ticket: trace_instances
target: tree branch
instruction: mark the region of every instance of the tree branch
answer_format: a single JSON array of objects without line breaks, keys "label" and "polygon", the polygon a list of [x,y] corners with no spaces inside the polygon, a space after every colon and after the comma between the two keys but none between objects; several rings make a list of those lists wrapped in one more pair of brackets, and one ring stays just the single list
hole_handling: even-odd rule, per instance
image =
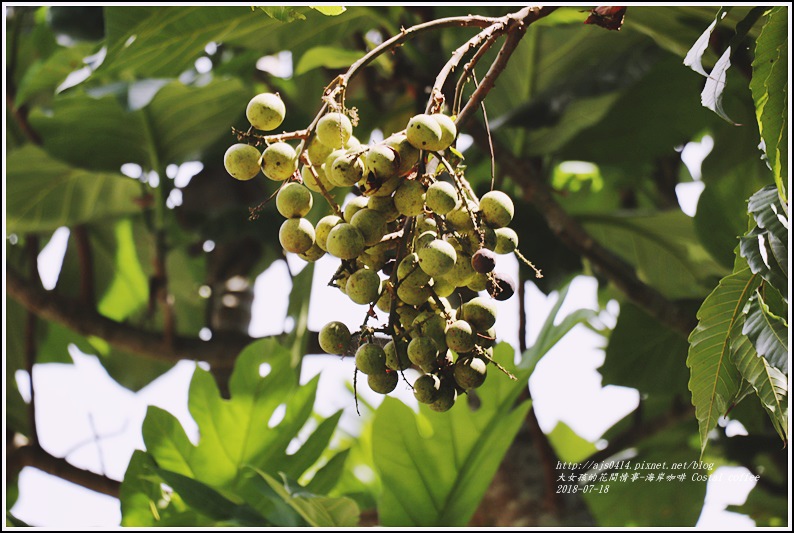
[{"label": "tree branch", "polygon": [[56,457],[52,455],[39,446],[30,444],[9,451],[7,458],[7,471],[16,473],[25,467],[32,467],[89,489],[112,497],[119,498],[121,482],[105,476],[74,466],[65,459]]},{"label": "tree branch", "polygon": [[[572,250],[586,258],[606,277],[634,303],[642,308],[651,315],[686,338],[696,325],[695,317],[688,312],[669,300],[657,290],[641,281],[637,276],[634,268],[614,253],[601,245],[588,233],[578,221],[568,214],[554,198],[550,187],[531,167],[495,142],[494,153],[502,168],[523,190],[525,199],[532,203],[545,220],[551,231]],[[477,124],[467,130],[484,151],[489,139],[481,125]]]}]

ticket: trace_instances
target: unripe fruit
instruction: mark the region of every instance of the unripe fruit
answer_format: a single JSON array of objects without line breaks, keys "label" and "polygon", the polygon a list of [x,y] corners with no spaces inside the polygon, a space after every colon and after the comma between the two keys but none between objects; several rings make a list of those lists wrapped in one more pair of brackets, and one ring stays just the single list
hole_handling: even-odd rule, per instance
[{"label": "unripe fruit", "polygon": [[490,191],[484,195],[480,200],[480,210],[484,220],[491,228],[499,228],[507,226],[512,220],[514,213],[514,206],[510,197],[506,194],[500,191]]},{"label": "unripe fruit", "polygon": [[311,192],[303,185],[296,182],[292,182],[283,186],[279,191],[276,197],[276,207],[280,214],[286,218],[304,217],[311,209],[313,202],[313,198]]},{"label": "unripe fruit", "polygon": [[361,233],[356,227],[351,224],[342,222],[332,228],[328,234],[326,245],[328,253],[340,259],[352,259],[360,255],[363,251],[365,246],[363,237]]},{"label": "unripe fruit", "polygon": [[246,116],[248,120],[254,128],[264,131],[269,131],[274,129],[281,125],[285,117],[286,111],[285,105],[281,99],[277,94],[269,93],[263,93],[257,95],[250,100],[246,109]]},{"label": "unripe fruit", "polygon": [[373,303],[378,299],[380,293],[381,283],[380,277],[375,271],[368,269],[360,269],[351,275],[347,281],[345,288],[346,295],[354,302],[363,305]]},{"label": "unripe fruit", "polygon": [[444,150],[450,146],[454,141],[457,135],[457,131],[455,123],[449,116],[440,113],[431,115],[434,120],[439,124],[441,131],[441,138],[437,147],[427,149],[437,151]]},{"label": "unripe fruit", "polygon": [[430,288],[426,285],[415,285],[403,282],[397,287],[397,295],[400,300],[409,305],[422,305],[431,297]]},{"label": "unripe fruit", "polygon": [[367,208],[357,211],[350,220],[351,224],[358,228],[362,235],[366,246],[372,246],[377,244],[386,233],[387,227],[387,223],[385,217],[381,212]]},{"label": "unripe fruit", "polygon": [[441,315],[428,311],[424,311],[415,318],[411,325],[411,334],[413,338],[422,337],[427,337],[433,340],[438,351],[447,351],[445,332],[446,330],[446,321]]},{"label": "unripe fruit", "polygon": [[407,350],[408,342],[404,339],[398,338],[396,342],[393,340],[389,341],[384,347],[386,358],[386,366],[393,370],[404,370],[410,367],[411,363],[407,354]]},{"label": "unripe fruit", "polygon": [[398,167],[398,176],[405,176],[417,163],[419,159],[419,150],[412,145],[408,140],[406,134],[395,134],[384,140],[385,144],[395,149],[398,155],[399,166]]},{"label": "unripe fruit", "polygon": [[470,278],[466,286],[473,292],[480,292],[485,290],[487,286],[488,279],[486,274],[478,273],[475,272],[472,278]]},{"label": "unripe fruit", "polygon": [[396,220],[400,214],[394,205],[393,197],[389,196],[378,196],[377,195],[369,197],[368,208],[369,208],[382,213],[387,223]]},{"label": "unripe fruit", "polygon": [[224,165],[227,172],[233,177],[241,181],[246,181],[255,177],[260,172],[259,160],[261,155],[258,149],[252,146],[242,143],[238,143],[229,147],[225,153],[224,158]]},{"label": "unripe fruit", "polygon": [[315,134],[308,146],[307,151],[310,161],[313,166],[321,166],[334,149],[322,143]]},{"label": "unripe fruit", "polygon": [[343,215],[346,222],[350,223],[354,214],[360,210],[365,209],[369,203],[367,197],[357,196],[352,198],[347,202],[343,208]]},{"label": "unripe fruit", "polygon": [[300,258],[308,262],[315,262],[324,256],[326,252],[318,246],[315,241],[315,243],[310,249],[305,252],[298,254]]},{"label": "unripe fruit", "polygon": [[380,144],[371,147],[365,154],[365,166],[368,172],[373,173],[376,179],[384,182],[396,176],[398,170],[399,164],[397,152],[392,148],[386,145]]},{"label": "unripe fruit", "polygon": [[282,246],[286,251],[298,254],[306,252],[315,244],[315,232],[311,222],[304,218],[291,218],[284,221],[279,230],[279,240]]},{"label": "unripe fruit", "polygon": [[[323,165],[319,166],[311,167],[304,165],[301,171],[301,175],[303,183],[307,188],[315,192],[322,192],[318,184],[318,179],[326,191],[328,192],[335,188],[335,185],[329,181],[326,175],[325,170]],[[317,180],[312,172],[312,167],[318,178]]]},{"label": "unripe fruit", "polygon": [[458,353],[463,353],[471,351],[474,347],[475,343],[475,338],[472,326],[466,320],[457,320],[448,326],[446,332],[446,343],[449,348]]},{"label": "unripe fruit", "polygon": [[445,412],[452,408],[457,398],[457,391],[454,385],[447,379],[442,379],[437,399],[429,405],[429,408],[434,411],[441,412]]},{"label": "unripe fruit", "polygon": [[[463,205],[460,205],[448,212],[445,218],[446,222],[454,229],[460,232],[470,231],[474,229],[474,225],[470,211],[467,211]],[[476,210],[476,206],[470,203],[469,208],[472,212]]]},{"label": "unripe fruit", "polygon": [[420,268],[431,277],[441,276],[447,272],[454,266],[456,259],[456,252],[453,246],[449,243],[440,239],[435,239],[424,247],[418,251]]},{"label": "unripe fruit", "polygon": [[419,182],[414,180],[405,181],[394,193],[394,205],[401,214],[411,217],[416,216],[422,213],[425,201],[425,187]]},{"label": "unripe fruit", "polygon": [[425,374],[416,379],[413,385],[414,395],[418,402],[428,404],[433,403],[438,398],[441,382],[439,378],[432,374]]},{"label": "unripe fruit", "polygon": [[478,332],[484,332],[491,328],[495,323],[496,319],[496,305],[491,301],[483,297],[478,296],[467,302],[461,306],[462,314],[462,318],[471,324],[472,328]]},{"label": "unripe fruit", "polygon": [[515,293],[515,283],[509,275],[502,273],[493,273],[488,278],[488,283],[485,290],[495,299],[501,301],[509,299]]},{"label": "unripe fruit", "polygon": [[411,362],[418,366],[423,367],[431,364],[435,361],[438,354],[438,350],[434,341],[428,337],[421,336],[412,339],[407,348],[407,354]]},{"label": "unripe fruit", "polygon": [[382,347],[373,343],[367,343],[361,345],[356,352],[355,357],[355,363],[358,370],[365,374],[382,374],[386,372],[386,354]]},{"label": "unripe fruit", "polygon": [[370,389],[377,393],[383,394],[387,394],[391,392],[395,389],[399,379],[397,372],[391,371],[387,371],[386,373],[380,374],[369,374],[367,380]]},{"label": "unripe fruit", "polygon": [[369,197],[388,197],[401,185],[404,180],[401,176],[396,175],[388,179],[384,179],[378,178],[374,173],[368,172],[365,168],[365,176],[357,183],[363,195]]},{"label": "unripe fruit", "polygon": [[466,390],[476,388],[482,385],[486,379],[487,369],[486,363],[481,359],[477,357],[462,357],[457,360],[453,369],[453,373],[455,380],[460,387]]},{"label": "unripe fruit", "polygon": [[458,197],[454,186],[448,182],[438,181],[429,186],[426,195],[426,203],[428,208],[435,213],[439,215],[445,215],[458,205]]},{"label": "unripe fruit", "polygon": [[473,269],[469,258],[462,250],[456,250],[456,261],[452,268],[444,274],[441,278],[457,287],[465,287],[475,275],[476,273]]},{"label": "unripe fruit", "polygon": [[351,341],[352,336],[348,328],[344,323],[337,321],[332,321],[321,328],[318,338],[320,346],[326,353],[333,354],[342,355],[347,351]]},{"label": "unripe fruit", "polygon": [[432,242],[437,239],[437,234],[435,230],[421,232],[415,239],[414,244],[414,250],[420,250],[422,249]]},{"label": "unripe fruit", "polygon": [[334,160],[330,168],[326,165],[326,174],[329,180],[338,187],[349,187],[355,184],[362,179],[365,169],[364,165],[360,158],[354,153],[349,153],[345,152]]},{"label": "unripe fruit", "polygon": [[406,256],[399,264],[397,270],[397,278],[401,281],[401,285],[408,285],[416,287],[425,285],[429,282],[430,276],[422,270],[419,265],[419,258],[418,254],[414,252]]},{"label": "unripe fruit", "polygon": [[391,308],[392,297],[390,291],[384,290],[381,294],[380,298],[376,301],[376,307],[381,311],[385,313],[389,313]]},{"label": "unripe fruit", "polygon": [[423,213],[417,216],[415,222],[415,233],[420,234],[428,231],[432,231],[437,234],[438,232],[438,227],[437,223],[435,219],[428,216]]},{"label": "unripe fruit", "polygon": [[475,271],[479,273],[486,273],[490,272],[495,268],[496,260],[496,255],[491,251],[483,247],[473,254],[471,261],[472,266]]},{"label": "unripe fruit", "polygon": [[294,172],[297,168],[297,154],[294,148],[286,142],[276,142],[267,147],[263,153],[262,158],[262,169],[265,176],[274,181],[283,181],[291,177]]},{"label": "unripe fruit", "polygon": [[337,112],[332,112],[323,116],[317,124],[316,131],[316,136],[320,142],[329,147],[336,149],[344,147],[352,135],[353,126],[349,118],[344,114]]},{"label": "unripe fruit", "polygon": [[438,122],[432,116],[425,114],[420,114],[411,118],[406,128],[406,136],[410,144],[416,148],[422,150],[437,150],[441,144],[442,134],[441,127]]},{"label": "unripe fruit", "polygon": [[514,252],[518,246],[518,237],[515,231],[510,228],[503,227],[495,229],[496,239],[496,243],[493,251],[498,254],[508,254]]},{"label": "unripe fruit", "polygon": [[335,215],[327,215],[318,221],[316,227],[315,242],[322,250],[327,251],[327,241],[330,231],[337,225],[343,223],[343,220],[339,217]]},{"label": "unripe fruit", "polygon": [[449,296],[454,293],[455,289],[457,288],[453,283],[446,279],[441,277],[437,278],[434,278],[432,287],[435,294],[441,298],[445,298]]}]

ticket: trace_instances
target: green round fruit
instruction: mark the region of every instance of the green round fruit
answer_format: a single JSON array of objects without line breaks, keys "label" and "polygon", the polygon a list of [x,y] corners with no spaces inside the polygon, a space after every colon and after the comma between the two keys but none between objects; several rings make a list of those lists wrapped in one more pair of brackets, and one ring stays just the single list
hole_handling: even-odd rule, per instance
[{"label": "green round fruit", "polygon": [[311,249],[315,242],[315,230],[311,223],[306,218],[291,218],[284,221],[279,230],[279,240],[282,246],[286,251],[298,254],[304,253]]},{"label": "green round fruit", "polygon": [[400,286],[406,285],[409,286],[417,287],[426,285],[430,280],[430,276],[421,269],[419,262],[419,258],[418,254],[414,252],[406,256],[400,263],[397,268],[397,279],[401,281]]},{"label": "green round fruit", "polygon": [[471,324],[472,328],[478,332],[484,332],[490,329],[495,324],[497,311],[496,304],[492,301],[483,297],[478,296],[467,302],[461,306],[462,318]]},{"label": "green round fruit", "polygon": [[[301,177],[304,185],[309,189],[315,192],[321,193],[322,192],[318,182],[324,187],[326,192],[328,192],[335,188],[335,185],[328,180],[325,171],[324,166],[320,166],[310,167],[304,164],[301,170]],[[315,179],[312,169],[317,173],[317,179]]]},{"label": "green round fruit", "polygon": [[409,143],[417,149],[434,151],[439,149],[441,145],[442,135],[441,125],[430,115],[424,114],[420,114],[411,118],[406,128],[406,136]]},{"label": "green round fruit", "polygon": [[395,134],[384,140],[385,144],[395,149],[398,155],[399,166],[398,167],[398,176],[404,176],[410,172],[419,161],[419,150],[412,145],[408,140],[406,134]]},{"label": "green round fruit", "polygon": [[407,352],[408,357],[413,364],[422,367],[429,365],[436,361],[438,350],[434,341],[429,337],[414,337],[408,345]]},{"label": "green round fruit", "polygon": [[294,148],[289,144],[285,142],[276,142],[267,147],[262,155],[262,170],[266,177],[274,181],[283,181],[291,177],[297,168],[297,154]]},{"label": "green round fruit", "polygon": [[428,404],[433,403],[438,398],[441,382],[437,376],[432,374],[425,374],[416,379],[413,385],[414,395],[418,402]]},{"label": "green round fruit", "polygon": [[335,149],[343,148],[352,135],[353,126],[349,118],[344,114],[337,112],[332,112],[323,116],[317,124],[316,131],[316,136],[322,144]]},{"label": "green round fruit", "polygon": [[276,207],[280,214],[286,218],[304,217],[311,209],[313,202],[313,198],[311,192],[302,184],[295,182],[290,182],[283,186],[278,192],[276,199]]},{"label": "green round fruit", "polygon": [[470,351],[474,348],[475,342],[475,335],[472,327],[466,320],[457,320],[448,326],[445,335],[448,348],[458,353],[465,353]]},{"label": "green round fruit", "polygon": [[358,370],[365,374],[382,374],[386,372],[386,355],[384,349],[378,345],[373,343],[367,343],[361,345],[356,352],[355,357],[355,363]]},{"label": "green round fruit", "polygon": [[340,355],[345,354],[349,348],[352,336],[348,328],[344,323],[337,321],[332,321],[323,326],[319,333],[319,342],[320,346],[326,353]]},{"label": "green round fruit", "polygon": [[425,188],[420,182],[413,180],[407,180],[394,192],[394,203],[396,208],[401,214],[411,217],[421,214],[423,211],[425,200]]},{"label": "green round fruit", "polygon": [[499,228],[507,226],[512,221],[514,214],[514,205],[510,197],[506,194],[500,191],[491,191],[483,195],[480,201],[480,211],[485,222],[492,228]]},{"label": "green round fruit", "polygon": [[486,290],[488,279],[487,274],[477,273],[476,272],[466,285],[471,291],[476,292],[480,292]]},{"label": "green round fruit", "polygon": [[380,374],[369,374],[367,380],[370,389],[379,394],[387,394],[391,392],[395,389],[399,379],[397,372],[393,371],[387,371],[386,373]]},{"label": "green round fruit", "polygon": [[472,203],[468,203],[469,207],[468,211],[464,205],[459,205],[447,213],[445,217],[446,222],[454,229],[459,232],[465,232],[474,230],[475,226],[472,220],[472,213],[477,209]]},{"label": "green round fruit", "polygon": [[450,182],[437,181],[428,187],[426,195],[426,203],[428,208],[435,213],[439,215],[445,215],[458,205],[458,196],[455,188]]},{"label": "green round fruit", "polygon": [[364,164],[355,152],[351,153],[345,152],[336,158],[329,169],[326,162],[326,174],[329,180],[335,185],[341,187],[349,187],[354,185],[361,180],[364,174],[365,168]]},{"label": "green round fruit", "polygon": [[371,147],[365,154],[365,166],[368,172],[374,174],[375,179],[384,182],[396,176],[399,166],[398,153],[391,147],[383,144],[379,144]]},{"label": "green round fruit", "polygon": [[449,116],[439,113],[430,116],[439,124],[441,131],[441,138],[436,148],[427,148],[436,151],[446,150],[454,141],[457,135],[457,131],[455,123]]},{"label": "green round fruit", "polygon": [[514,252],[518,247],[518,237],[516,233],[513,229],[505,227],[495,229],[496,241],[494,249],[494,252],[498,254],[508,254]]},{"label": "green round fruit", "polygon": [[384,347],[386,358],[386,365],[389,369],[396,370],[404,370],[410,367],[411,365],[410,359],[408,358],[407,351],[408,342],[402,338],[397,338],[397,341],[393,340],[389,341]]},{"label": "green round fruit", "polygon": [[354,226],[348,223],[342,222],[333,227],[328,234],[326,242],[327,252],[340,259],[352,259],[360,255],[365,250],[364,239],[360,231]]},{"label": "green round fruit", "polygon": [[298,254],[300,258],[308,262],[315,262],[324,256],[326,252],[318,246],[315,241],[315,243],[310,249],[305,252]]},{"label": "green round fruit", "polygon": [[414,249],[418,251],[422,249],[437,239],[437,233],[433,230],[420,232],[415,238],[414,243]]},{"label": "green round fruit", "polygon": [[381,287],[381,280],[379,276],[375,271],[364,268],[357,271],[351,275],[347,281],[345,288],[346,295],[354,302],[363,305],[373,303],[378,299]]},{"label": "green round fruit", "polygon": [[334,149],[325,145],[315,135],[309,144],[307,149],[307,153],[310,161],[313,166],[321,166]]},{"label": "green round fruit", "polygon": [[439,278],[457,287],[463,287],[467,285],[475,275],[476,273],[473,269],[469,257],[461,250],[456,250],[456,261],[452,268],[449,270],[442,276]]},{"label": "green round fruit", "polygon": [[448,379],[442,379],[439,389],[438,396],[435,401],[429,404],[429,408],[434,411],[441,412],[445,412],[452,408],[457,398],[457,391],[454,385]]},{"label": "green round fruit", "polygon": [[368,198],[361,196],[357,196],[352,198],[344,205],[343,210],[343,215],[346,222],[350,223],[354,214],[360,210],[367,208],[368,204]]},{"label": "green round fruit", "polygon": [[350,220],[350,223],[359,229],[364,239],[365,246],[373,246],[379,243],[382,238],[386,233],[387,229],[387,223],[383,213],[367,208],[357,211]]},{"label": "green round fruit", "polygon": [[434,278],[432,287],[435,294],[441,298],[445,298],[453,294],[457,287],[451,282],[444,278],[440,277],[438,278]]},{"label": "green round fruit", "polygon": [[284,103],[278,95],[273,93],[263,93],[257,95],[250,100],[246,108],[246,116],[248,120],[254,128],[264,131],[269,131],[279,127],[285,118],[286,110]]},{"label": "green round fruit", "polygon": [[462,357],[457,360],[453,368],[453,373],[456,383],[462,388],[467,390],[479,387],[483,384],[486,378],[487,370],[487,365],[483,360],[477,357],[469,356],[471,357]]},{"label": "green round fruit", "polygon": [[246,181],[256,177],[260,170],[259,160],[261,155],[258,149],[252,146],[242,143],[238,143],[229,147],[225,153],[224,158],[224,165],[227,172],[236,179],[242,181]]},{"label": "green round fruit", "polygon": [[415,233],[420,234],[428,231],[432,231],[438,234],[438,225],[436,220],[430,216],[423,213],[417,216],[415,222]]},{"label": "green round fruit", "polygon": [[447,351],[445,330],[447,325],[445,318],[439,314],[431,311],[422,311],[414,320],[411,325],[411,334],[413,338],[422,337],[427,337],[433,340],[438,351]]},{"label": "green round fruit", "polygon": [[315,242],[322,250],[327,251],[327,242],[328,236],[331,230],[332,229],[339,224],[343,223],[343,220],[339,217],[335,215],[327,215],[318,221],[315,231]]},{"label": "green round fruit", "polygon": [[369,197],[368,208],[369,208],[382,213],[386,222],[392,222],[397,219],[400,215],[395,206],[394,201],[392,196],[379,196],[375,195]]},{"label": "green round fruit", "polygon": [[422,305],[432,296],[428,285],[411,285],[413,284],[403,282],[397,287],[397,297],[403,302],[409,305]]},{"label": "green round fruit", "polygon": [[431,277],[441,276],[450,270],[454,265],[456,261],[456,252],[453,246],[449,243],[440,239],[435,239],[419,250],[418,253],[420,268]]}]

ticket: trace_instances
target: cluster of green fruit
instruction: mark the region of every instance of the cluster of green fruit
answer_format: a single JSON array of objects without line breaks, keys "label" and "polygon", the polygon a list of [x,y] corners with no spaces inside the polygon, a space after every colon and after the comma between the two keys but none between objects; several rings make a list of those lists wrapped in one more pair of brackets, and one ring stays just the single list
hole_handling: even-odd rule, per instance
[{"label": "cluster of green fruit", "polygon": [[[371,390],[385,395],[395,389],[402,371],[412,366],[424,372],[412,385],[416,399],[441,412],[451,408],[458,394],[480,386],[485,379],[495,337],[496,301],[511,297],[516,287],[508,275],[495,272],[496,255],[517,252],[518,236],[509,226],[515,210],[509,195],[493,190],[478,199],[462,175],[457,173],[440,154],[453,144],[458,132],[452,118],[442,114],[422,114],[412,117],[404,130],[372,145],[361,145],[353,135],[353,124],[343,112],[333,111],[322,115],[297,150],[282,140],[271,143],[261,154],[256,147],[242,143],[229,147],[224,160],[227,171],[238,180],[253,179],[260,170],[273,181],[284,181],[276,196],[276,208],[285,219],[278,234],[282,247],[307,261],[316,261],[327,253],[342,261],[332,283],[357,304],[368,305],[367,319],[355,336],[344,323],[335,321],[322,328],[319,338],[321,348],[330,354],[355,355],[357,370],[365,374]],[[277,95],[266,93],[251,99],[246,112],[252,127],[265,131],[279,127],[285,115],[284,104]],[[336,211],[319,220],[315,227],[305,217],[313,205],[312,191],[321,192]],[[340,209],[327,193],[336,187],[354,187],[360,192]],[[365,326],[376,308],[390,316],[382,329]],[[431,173],[421,157],[423,152],[445,163]],[[489,293],[463,302],[459,293]],[[298,173],[299,157],[307,141],[305,163]],[[378,332],[392,337],[386,344]]]}]

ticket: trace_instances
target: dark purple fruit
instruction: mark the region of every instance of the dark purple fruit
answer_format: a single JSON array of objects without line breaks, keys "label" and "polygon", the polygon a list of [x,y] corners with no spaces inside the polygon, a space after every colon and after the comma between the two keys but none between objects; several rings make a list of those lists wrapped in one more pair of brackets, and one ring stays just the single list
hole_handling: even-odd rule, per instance
[{"label": "dark purple fruit", "polygon": [[496,260],[496,254],[490,250],[482,248],[473,254],[471,261],[474,270],[479,273],[489,273],[495,268]]},{"label": "dark purple fruit", "polygon": [[487,292],[495,299],[501,301],[509,299],[515,293],[515,283],[508,274],[500,273],[494,273],[488,277],[486,288]]}]

